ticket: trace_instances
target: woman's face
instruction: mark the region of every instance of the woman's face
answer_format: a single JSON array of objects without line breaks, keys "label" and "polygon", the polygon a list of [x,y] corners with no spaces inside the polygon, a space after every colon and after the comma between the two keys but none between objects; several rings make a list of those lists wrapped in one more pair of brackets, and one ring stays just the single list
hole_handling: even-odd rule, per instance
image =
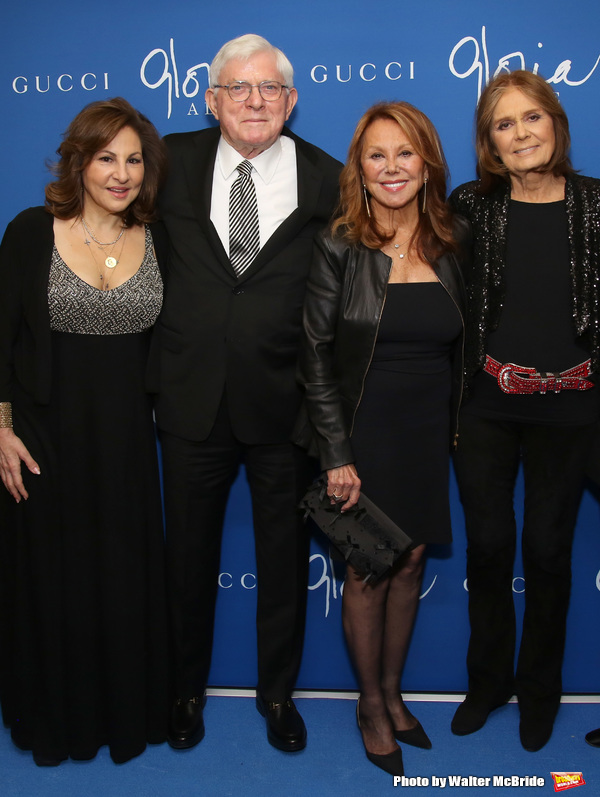
[{"label": "woman's face", "polygon": [[536,171],[548,164],[554,154],[556,143],[553,120],[549,113],[543,110],[534,100],[517,88],[512,88],[504,92],[497,104],[493,115],[491,135],[492,144],[497,154],[512,176],[524,176],[527,172]]},{"label": "woman's face", "polygon": [[84,213],[92,207],[110,213],[118,213],[126,209],[138,195],[144,179],[144,167],[141,142],[137,133],[130,127],[124,127],[103,149],[95,153],[90,162],[83,171],[84,203]]},{"label": "woman's face", "polygon": [[418,194],[428,173],[424,160],[417,154],[414,147],[398,123],[391,119],[377,119],[365,130],[361,160],[361,166],[364,183],[371,196],[371,210],[376,217],[384,211],[404,209],[416,202]]}]

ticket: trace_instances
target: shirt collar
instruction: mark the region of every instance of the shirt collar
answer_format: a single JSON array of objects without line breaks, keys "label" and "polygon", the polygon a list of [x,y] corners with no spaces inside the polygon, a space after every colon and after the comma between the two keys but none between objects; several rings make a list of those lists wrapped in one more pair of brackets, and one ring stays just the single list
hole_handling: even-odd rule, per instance
[{"label": "shirt collar", "polygon": [[[275,173],[282,154],[282,150],[281,137],[278,137],[274,144],[266,150],[250,160],[250,162],[264,183],[268,185]],[[228,180],[237,169],[237,167],[244,158],[221,136],[218,145],[217,160],[220,171],[224,180]]]}]

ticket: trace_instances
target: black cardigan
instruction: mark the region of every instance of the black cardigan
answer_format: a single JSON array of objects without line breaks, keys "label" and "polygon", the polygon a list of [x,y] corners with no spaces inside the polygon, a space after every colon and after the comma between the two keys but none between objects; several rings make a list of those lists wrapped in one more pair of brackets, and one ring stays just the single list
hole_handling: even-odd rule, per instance
[{"label": "black cardigan", "polygon": [[[38,402],[44,404],[50,400],[52,364],[51,359],[51,335],[47,293],[52,251],[54,243],[53,225],[54,217],[42,207],[33,207],[22,212],[8,225],[0,247],[0,401],[12,401],[13,391],[12,387],[15,380]],[[161,223],[150,225],[162,277],[168,249],[167,233]]]}]

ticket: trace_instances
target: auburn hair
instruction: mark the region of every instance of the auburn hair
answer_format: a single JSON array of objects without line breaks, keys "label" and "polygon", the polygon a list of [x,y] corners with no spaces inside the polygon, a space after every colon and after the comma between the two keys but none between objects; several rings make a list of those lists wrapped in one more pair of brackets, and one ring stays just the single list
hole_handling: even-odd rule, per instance
[{"label": "auburn hair", "polygon": [[[360,242],[370,248],[380,248],[392,240],[393,233],[386,232],[368,212],[364,193],[361,161],[366,131],[376,121],[383,119],[394,121],[405,134],[418,155],[423,159],[428,171],[426,211],[419,214],[419,222],[411,243],[423,258],[431,261],[445,251],[456,250],[452,229],[452,213],[446,203],[446,189],[448,170],[440,140],[434,125],[424,113],[406,101],[379,103],[368,109],[358,122],[349,147],[347,160],[340,177],[340,202],[332,224],[332,233],[341,235],[351,242]],[[422,203],[423,185],[418,196],[419,208]]]},{"label": "auburn hair", "polygon": [[60,160],[50,167],[57,179],[45,187],[45,207],[59,219],[71,219],[81,214],[83,207],[83,173],[96,153],[105,148],[124,127],[131,127],[140,138],[144,168],[144,176],[141,188],[135,200],[120,214],[127,225],[140,224],[155,220],[155,207],[159,187],[166,175],[167,161],[166,147],[153,124],[122,97],[94,102],[86,106],[71,122],[57,151]]}]

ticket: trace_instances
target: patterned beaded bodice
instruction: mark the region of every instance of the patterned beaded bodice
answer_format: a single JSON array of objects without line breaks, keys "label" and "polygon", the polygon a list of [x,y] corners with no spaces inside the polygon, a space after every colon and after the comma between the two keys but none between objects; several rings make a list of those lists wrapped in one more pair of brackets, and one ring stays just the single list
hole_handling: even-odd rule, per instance
[{"label": "patterned beaded bodice", "polygon": [[86,334],[100,334],[105,335],[141,332],[154,324],[162,306],[163,284],[154,252],[151,230],[146,226],[144,256],[138,271],[127,281],[108,291],[103,291],[92,286],[76,275],[66,264],[54,245],[48,286],[50,324],[52,331]]}]

